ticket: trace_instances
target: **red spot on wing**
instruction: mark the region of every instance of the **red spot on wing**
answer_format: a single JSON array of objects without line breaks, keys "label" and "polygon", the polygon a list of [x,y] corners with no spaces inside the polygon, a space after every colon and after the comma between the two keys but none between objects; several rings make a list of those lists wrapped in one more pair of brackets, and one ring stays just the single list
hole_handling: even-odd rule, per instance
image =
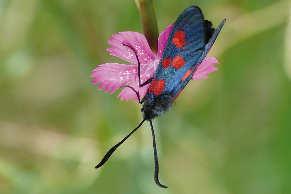
[{"label": "red spot on wing", "polygon": [[172,62],[173,67],[176,69],[178,69],[182,67],[183,65],[184,67],[185,62],[184,58],[181,56],[175,56]]},{"label": "red spot on wing", "polygon": [[165,68],[169,67],[171,63],[171,59],[170,58],[166,58],[162,61],[162,65],[164,69]]},{"label": "red spot on wing", "polygon": [[192,71],[193,70],[188,70],[184,75],[181,80],[184,81],[191,75]]},{"label": "red spot on wing", "polygon": [[157,96],[161,94],[163,91],[165,87],[165,81],[163,80],[154,80],[151,83],[150,87],[149,85],[149,92],[150,92]]},{"label": "red spot on wing", "polygon": [[175,33],[173,37],[172,42],[177,48],[183,48],[185,45],[185,32],[183,31],[179,31],[175,32]]}]

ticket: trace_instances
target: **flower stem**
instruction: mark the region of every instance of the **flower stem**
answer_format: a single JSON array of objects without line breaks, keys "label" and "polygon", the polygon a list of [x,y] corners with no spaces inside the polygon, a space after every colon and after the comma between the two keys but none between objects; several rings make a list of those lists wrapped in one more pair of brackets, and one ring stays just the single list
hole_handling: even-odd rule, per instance
[{"label": "flower stem", "polygon": [[151,48],[154,52],[157,52],[158,42],[158,29],[156,17],[154,9],[153,0],[135,0],[136,3],[140,13],[141,19],[142,24],[144,33],[147,40]]}]

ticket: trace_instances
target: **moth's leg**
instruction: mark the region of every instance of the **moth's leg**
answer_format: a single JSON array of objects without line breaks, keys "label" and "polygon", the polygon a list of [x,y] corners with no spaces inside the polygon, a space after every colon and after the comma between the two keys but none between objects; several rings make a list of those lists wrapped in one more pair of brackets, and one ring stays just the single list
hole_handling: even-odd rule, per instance
[{"label": "moth's leg", "polygon": [[141,87],[142,87],[150,83],[152,83],[150,82],[154,79],[153,78],[149,78],[149,79],[145,81],[145,82],[138,86]]},{"label": "moth's leg", "polygon": [[147,80],[143,83],[141,83],[141,66],[140,61],[138,57],[137,52],[132,46],[128,44],[122,43],[124,47],[125,46],[128,47],[130,49],[134,52],[138,65],[138,75],[139,83],[139,87],[142,87],[148,84],[152,81],[153,78],[151,78]]},{"label": "moth's leg", "polygon": [[126,86],[122,86],[121,88],[128,88],[132,90],[136,95],[140,104],[142,104],[140,97],[140,96],[139,92],[132,87],[128,85],[124,85]]}]

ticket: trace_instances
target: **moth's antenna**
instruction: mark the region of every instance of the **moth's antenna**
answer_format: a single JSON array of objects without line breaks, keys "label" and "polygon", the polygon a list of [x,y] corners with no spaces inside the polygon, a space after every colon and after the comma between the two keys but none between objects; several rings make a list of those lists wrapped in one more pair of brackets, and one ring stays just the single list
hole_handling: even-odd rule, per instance
[{"label": "moth's antenna", "polygon": [[159,176],[159,167],[158,156],[156,143],[155,132],[153,127],[152,120],[149,120],[152,134],[153,144],[154,156],[155,168],[154,177],[155,183],[159,186],[163,188],[168,188],[167,186],[160,183]]},{"label": "moth's antenna", "polygon": [[134,129],[126,136],[118,143],[108,150],[106,154],[105,154],[103,158],[95,167],[95,168],[99,168],[104,165],[114,152],[118,147],[122,144],[135,132],[141,127],[145,120],[142,120],[135,129]]}]

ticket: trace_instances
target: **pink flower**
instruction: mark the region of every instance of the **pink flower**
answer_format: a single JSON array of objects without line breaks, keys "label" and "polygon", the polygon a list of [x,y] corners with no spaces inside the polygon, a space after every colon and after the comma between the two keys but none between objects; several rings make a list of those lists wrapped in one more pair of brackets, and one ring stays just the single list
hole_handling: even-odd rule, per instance
[{"label": "pink flower", "polygon": [[[158,52],[156,53],[152,52],[144,35],[136,32],[119,32],[111,37],[108,42],[111,47],[106,50],[112,55],[126,61],[130,64],[108,63],[98,65],[92,72],[91,78],[93,84],[98,85],[98,88],[108,93],[113,94],[118,89],[126,85],[129,85],[139,92],[141,99],[143,98],[147,91],[149,84],[141,88],[138,87],[137,61],[134,52],[129,48],[123,45],[125,44],[132,46],[136,51],[141,64],[141,81],[142,83],[152,77],[157,67],[162,56],[163,50],[166,45],[169,35],[172,29],[172,25],[169,25],[160,35],[158,41]],[[216,64],[218,63],[217,59],[213,57],[206,57],[198,67],[193,76],[193,80],[206,79],[209,74],[217,70]],[[137,100],[136,94],[130,88],[123,88],[118,97],[122,100]]]}]

